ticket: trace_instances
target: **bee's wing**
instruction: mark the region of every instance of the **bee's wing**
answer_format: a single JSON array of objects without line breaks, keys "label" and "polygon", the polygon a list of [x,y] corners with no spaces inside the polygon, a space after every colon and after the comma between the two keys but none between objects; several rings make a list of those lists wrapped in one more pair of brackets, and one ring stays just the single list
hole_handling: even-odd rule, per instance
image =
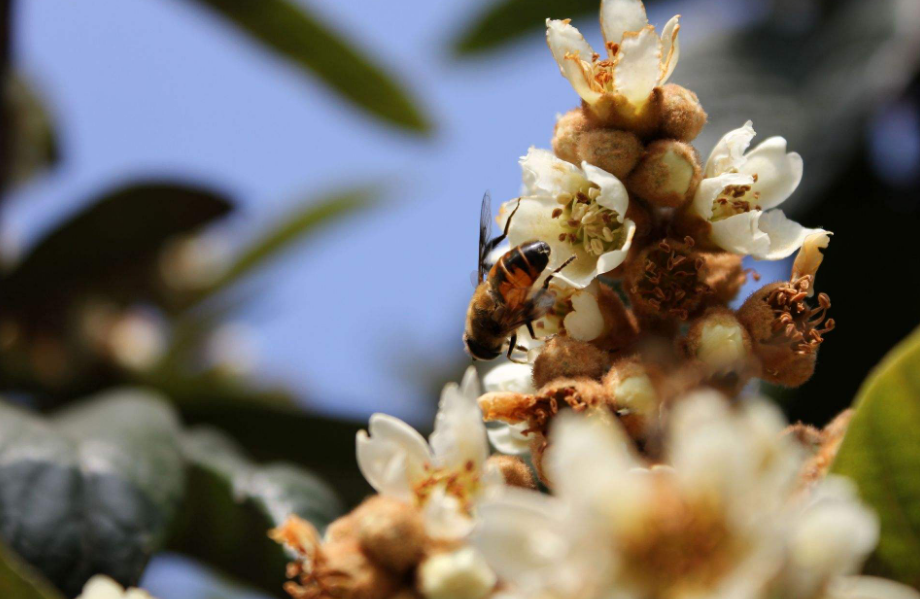
[{"label": "bee's wing", "polygon": [[492,215],[491,208],[491,198],[488,190],[483,196],[481,208],[479,234],[478,271],[478,278],[476,285],[483,281],[486,271],[486,261],[490,248]]},{"label": "bee's wing", "polygon": [[474,289],[478,287],[481,282],[481,270],[475,270],[470,273],[470,281]]}]

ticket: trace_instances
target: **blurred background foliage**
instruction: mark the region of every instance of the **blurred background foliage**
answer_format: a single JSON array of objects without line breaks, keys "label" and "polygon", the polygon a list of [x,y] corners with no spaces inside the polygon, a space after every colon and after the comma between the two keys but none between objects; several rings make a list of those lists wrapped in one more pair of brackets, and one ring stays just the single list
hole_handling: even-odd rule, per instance
[{"label": "blurred background foliage", "polygon": [[[545,17],[570,17],[594,42],[598,0],[499,0],[391,5],[270,0],[153,0],[51,9],[39,0],[0,0],[3,99],[0,116],[0,393],[0,538],[35,568],[0,546],[0,591],[27,586],[37,599],[58,596],[41,575],[72,597],[90,571],[105,571],[130,584],[140,581],[162,599],[281,593],[283,555],[263,532],[293,510],[321,525],[369,492],[354,463],[354,435],[371,411],[393,412],[426,429],[439,388],[466,365],[459,341],[473,260],[478,198],[486,187],[498,198],[514,197],[520,181],[514,161],[531,144],[547,146],[554,118],[577,101],[542,42]],[[849,404],[866,372],[918,322],[914,235],[920,215],[920,6],[912,0],[647,0],[653,24],[681,12],[683,53],[674,79],[698,93],[711,121],[695,144],[704,156],[721,134],[752,118],[761,139],[780,133],[806,158],[806,178],[790,205],[791,217],[836,231],[818,285],[832,297],[838,326],[823,349],[817,375],[800,390],[770,389],[792,418],[820,424]],[[78,135],[92,136],[110,120],[146,131],[107,131],[93,158],[109,167],[91,171]],[[156,160],[125,163],[120,152],[158,144]],[[788,264],[751,264],[767,281],[787,276]],[[138,521],[100,527],[97,516],[113,511]],[[86,559],[62,529],[87,539],[95,561]],[[91,455],[100,442],[124,449],[125,457]],[[36,497],[48,498],[47,517],[27,518]],[[55,85],[52,75],[68,70],[75,86]],[[139,62],[127,71],[117,70],[120,53]],[[84,453],[104,465],[87,474]],[[170,91],[190,81],[202,88]]]}]

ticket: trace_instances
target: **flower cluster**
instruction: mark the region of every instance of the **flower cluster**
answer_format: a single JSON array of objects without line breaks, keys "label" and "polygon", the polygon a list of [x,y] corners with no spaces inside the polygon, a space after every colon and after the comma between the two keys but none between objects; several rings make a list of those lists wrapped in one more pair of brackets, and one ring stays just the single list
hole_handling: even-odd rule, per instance
[{"label": "flower cluster", "polygon": [[505,485],[534,488],[534,479],[528,467],[516,456],[491,456],[486,428],[477,404],[480,388],[475,369],[469,368],[461,384],[448,384],[443,390],[433,433],[428,442],[412,427],[398,419],[380,413],[372,416],[367,432],[363,431],[357,437],[357,460],[362,473],[378,494],[329,526],[322,539],[312,525],[294,516],[270,535],[298,555],[288,572],[295,579],[285,587],[295,599],[333,598],[380,599],[398,596],[415,597],[417,592],[429,599],[464,597],[479,599],[488,596],[497,584],[496,574],[467,542],[480,501],[498,494]]},{"label": "flower cluster", "polygon": [[[846,412],[822,431],[803,425],[787,427],[780,413],[766,401],[742,397],[753,377],[788,386],[799,386],[811,377],[823,335],[833,328],[827,295],[814,293],[814,281],[831,233],[790,222],[776,207],[793,193],[802,177],[802,160],[777,136],[748,151],[754,132],[750,122],[723,137],[703,165],[691,144],[708,118],[693,91],[666,82],[678,62],[680,20],[672,18],[659,36],[648,23],[641,0],[601,0],[605,59],[566,21],[547,20],[547,41],[560,69],[582,99],[582,105],[559,118],[550,150],[531,149],[521,160],[524,194],[503,205],[497,218],[512,247],[489,267],[495,244],[481,239],[480,283],[469,309],[465,343],[472,356],[487,359],[498,355],[497,340],[528,357],[498,365],[483,376],[484,394],[474,369],[443,391],[433,433],[428,441],[402,421],[377,413],[357,439],[357,464],[377,493],[320,533],[295,516],[270,534],[296,554],[286,589],[296,599],[857,599],[920,599],[918,593],[892,582],[857,575],[879,537],[879,523],[846,479],[827,474],[850,418]],[[777,260],[797,253],[789,280],[764,285],[734,310],[731,306],[749,276],[741,259]]]}]

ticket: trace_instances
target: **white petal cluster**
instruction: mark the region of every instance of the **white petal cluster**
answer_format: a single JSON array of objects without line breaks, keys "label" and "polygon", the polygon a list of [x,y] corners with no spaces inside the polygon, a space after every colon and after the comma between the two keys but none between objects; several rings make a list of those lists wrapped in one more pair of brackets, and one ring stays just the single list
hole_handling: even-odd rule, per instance
[{"label": "white petal cluster", "polygon": [[678,34],[680,26],[678,16],[673,17],[665,26],[660,38],[648,21],[642,0],[603,0],[600,17],[605,46],[603,59],[587,42],[579,31],[566,20],[547,20],[547,42],[563,76],[567,78],[581,98],[591,106],[606,98],[620,99],[639,110],[647,101],[655,88],[667,82],[677,64],[679,55]]},{"label": "white petal cluster", "polygon": [[874,515],[860,504],[850,483],[831,476],[808,491],[796,488],[803,457],[797,444],[781,434],[786,423],[776,409],[758,400],[732,408],[719,394],[706,392],[683,399],[672,412],[667,439],[667,465],[649,467],[630,450],[631,443],[616,425],[581,416],[560,417],[552,430],[546,465],[555,493],[553,497],[511,488],[479,505],[480,522],[471,538],[495,570],[521,596],[551,596],[559,599],[618,598],[622,599],[711,597],[749,599],[776,597],[807,599],[835,595],[860,584],[847,577],[855,573],[877,542],[878,524]]},{"label": "white petal cluster", "polygon": [[450,383],[443,388],[434,429],[429,443],[413,428],[397,418],[379,413],[371,417],[368,430],[359,432],[356,439],[357,461],[362,474],[378,493],[396,498],[423,509],[428,534],[434,538],[459,539],[466,535],[472,525],[471,513],[474,502],[489,490],[502,484],[501,476],[484,468],[489,454],[489,443],[477,400],[480,394],[479,384],[474,367],[469,367],[461,384]]},{"label": "white petal cluster", "polygon": [[145,591],[137,588],[125,589],[111,578],[101,575],[96,575],[89,580],[84,587],[81,595],[76,599],[154,599]]},{"label": "white petal cluster", "polygon": [[808,229],[787,218],[777,207],[793,193],[802,179],[803,163],[800,154],[786,151],[787,141],[779,136],[768,138],[748,153],[747,150],[755,134],[750,120],[743,127],[729,132],[714,147],[704,169],[704,178],[697,189],[690,209],[711,224],[711,239],[719,246],[728,251],[760,259],[775,260],[787,257],[799,249],[810,235],[828,233],[820,229]]},{"label": "white petal cluster", "polygon": [[558,158],[550,151],[533,148],[520,161],[523,172],[523,193],[521,198],[507,202],[502,206],[500,219],[504,222],[516,208],[507,236],[512,247],[534,239],[546,242],[552,248],[548,270],[556,268],[574,256],[574,260],[557,275],[558,279],[578,288],[584,288],[599,274],[613,270],[625,260],[636,230],[636,224],[625,216],[630,203],[628,193],[622,182],[609,173],[586,163],[579,167]]}]

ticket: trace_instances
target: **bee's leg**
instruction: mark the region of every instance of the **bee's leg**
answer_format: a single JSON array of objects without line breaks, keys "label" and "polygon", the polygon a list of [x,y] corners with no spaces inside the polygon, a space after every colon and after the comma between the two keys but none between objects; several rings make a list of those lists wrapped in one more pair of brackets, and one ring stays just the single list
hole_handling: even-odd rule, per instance
[{"label": "bee's leg", "polygon": [[518,203],[508,218],[504,228],[502,234],[489,241],[486,247],[485,255],[487,255],[506,239],[509,231],[511,222],[520,205],[520,198],[518,198]]},{"label": "bee's leg", "polygon": [[515,333],[510,337],[507,354],[507,358],[513,362],[512,354],[516,346],[517,334]]},{"label": "bee's leg", "polygon": [[532,322],[528,321],[526,324],[527,329],[532,339],[537,340],[537,337],[534,330]]},{"label": "bee's leg", "polygon": [[544,290],[548,289],[550,283],[554,276],[567,266],[573,261],[575,260],[576,256],[573,255],[568,259],[561,265],[552,271],[550,275],[545,279],[543,283],[542,288]]}]

